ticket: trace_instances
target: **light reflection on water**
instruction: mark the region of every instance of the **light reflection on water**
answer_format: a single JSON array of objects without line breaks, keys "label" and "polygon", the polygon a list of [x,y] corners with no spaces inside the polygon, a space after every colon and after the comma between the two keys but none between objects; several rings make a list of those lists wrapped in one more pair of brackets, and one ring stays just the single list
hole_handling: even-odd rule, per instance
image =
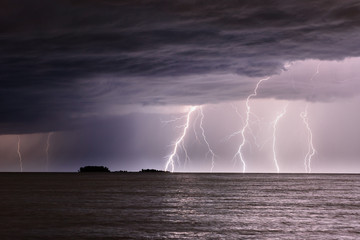
[{"label": "light reflection on water", "polygon": [[113,174],[43,174],[39,173],[9,174],[2,173],[0,177],[0,221],[2,225],[0,232],[1,239],[89,239],[93,238],[104,239],[360,239],[360,175],[252,174],[136,174],[129,173]]}]

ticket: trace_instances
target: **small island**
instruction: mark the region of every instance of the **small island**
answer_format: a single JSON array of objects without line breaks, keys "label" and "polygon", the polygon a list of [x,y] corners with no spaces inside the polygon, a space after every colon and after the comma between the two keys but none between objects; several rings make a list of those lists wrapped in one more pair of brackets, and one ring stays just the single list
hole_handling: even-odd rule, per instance
[{"label": "small island", "polygon": [[[93,173],[100,172],[105,173],[103,172],[109,173],[111,172],[108,167],[102,166],[85,166],[80,168],[77,173]],[[166,171],[154,169],[143,169],[140,171],[130,171],[122,170],[114,171],[111,173],[171,173],[168,171]]]},{"label": "small island", "polygon": [[121,170],[117,171],[112,171],[115,173],[128,173],[128,171],[124,170]]},{"label": "small island", "polygon": [[89,172],[110,172],[110,171],[107,167],[101,166],[84,166],[86,167],[81,167],[78,172],[80,173]]},{"label": "small island", "polygon": [[140,171],[138,172],[145,173],[164,173],[168,171],[166,171],[154,169],[143,169]]}]

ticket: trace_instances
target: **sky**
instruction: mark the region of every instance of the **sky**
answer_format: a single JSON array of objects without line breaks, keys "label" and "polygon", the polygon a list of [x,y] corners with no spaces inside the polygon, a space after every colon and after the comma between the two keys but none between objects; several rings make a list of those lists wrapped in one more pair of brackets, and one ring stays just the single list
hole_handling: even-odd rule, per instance
[{"label": "sky", "polygon": [[[137,171],[143,168],[164,169],[176,147],[173,171],[208,172],[243,172],[246,162],[246,172],[277,172],[274,156],[274,151],[280,172],[310,172],[308,159],[310,142],[315,149],[311,157],[311,172],[360,173],[360,115],[358,111],[360,98],[360,2],[353,0],[343,1],[331,0],[299,1],[235,1],[229,0],[209,1],[193,0],[189,1],[139,0],[124,1],[106,0],[90,0],[86,1],[60,0],[46,1],[5,0],[0,3],[0,171],[76,171],[84,165],[104,165],[114,171],[121,170]],[[247,123],[246,99],[254,90],[258,81],[269,78],[260,84],[257,93],[248,103],[251,108]],[[186,129],[186,117],[192,106],[199,106],[190,116],[189,125]],[[176,143],[185,131],[185,135],[177,149]],[[275,123],[277,116],[286,110],[285,114]],[[242,142],[241,152],[243,162],[237,153]],[[209,146],[215,155],[213,164]]]}]

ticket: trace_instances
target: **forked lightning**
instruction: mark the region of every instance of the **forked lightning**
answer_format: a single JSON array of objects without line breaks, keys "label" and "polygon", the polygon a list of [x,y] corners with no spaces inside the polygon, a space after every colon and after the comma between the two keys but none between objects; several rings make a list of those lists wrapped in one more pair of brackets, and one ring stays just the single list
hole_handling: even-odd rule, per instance
[{"label": "forked lightning", "polygon": [[243,154],[243,147],[245,146],[246,142],[246,137],[245,135],[246,131],[249,127],[250,116],[251,112],[251,108],[249,104],[250,99],[256,96],[257,96],[257,91],[259,87],[260,84],[264,81],[270,80],[268,79],[271,77],[266,77],[268,78],[260,79],[257,83],[253,93],[248,96],[246,100],[246,113],[245,124],[242,129],[241,131],[242,141],[233,159],[239,158],[242,163],[243,169],[242,167],[242,172],[245,173],[246,169],[246,163]]}]

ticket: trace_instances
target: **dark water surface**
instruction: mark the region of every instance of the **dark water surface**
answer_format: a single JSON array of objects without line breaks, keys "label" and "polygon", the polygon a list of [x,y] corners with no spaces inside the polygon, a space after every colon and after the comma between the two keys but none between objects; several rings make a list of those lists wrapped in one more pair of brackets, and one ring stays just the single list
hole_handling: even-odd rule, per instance
[{"label": "dark water surface", "polygon": [[360,175],[255,174],[165,174],[147,173],[143,174],[127,173],[95,174],[17,173],[0,173],[0,239],[176,239],[360,239]]}]

